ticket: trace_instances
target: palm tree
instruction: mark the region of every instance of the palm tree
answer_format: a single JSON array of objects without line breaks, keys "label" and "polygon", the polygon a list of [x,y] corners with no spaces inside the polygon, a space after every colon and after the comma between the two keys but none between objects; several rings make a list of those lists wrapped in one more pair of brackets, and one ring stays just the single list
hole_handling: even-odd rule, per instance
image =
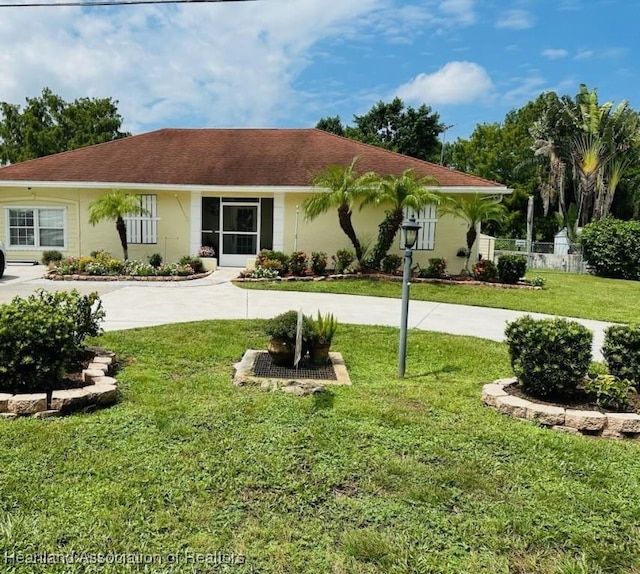
[{"label": "palm tree", "polygon": [[128,248],[126,234],[126,226],[123,218],[128,215],[133,215],[148,214],[148,210],[141,206],[140,198],[134,195],[129,195],[118,189],[114,189],[92,202],[89,206],[89,223],[94,226],[102,220],[106,219],[115,221],[117,230],[123,250],[124,260],[128,260]]},{"label": "palm tree", "polygon": [[438,186],[439,182],[435,178],[430,176],[419,178],[412,169],[407,169],[398,177],[391,175],[382,178],[377,186],[367,196],[364,200],[361,207],[368,205],[391,205],[391,209],[387,211],[384,219],[379,226],[378,236],[371,259],[368,263],[372,268],[378,268],[389,250],[403,222],[405,208],[410,208],[417,212],[432,203],[439,204],[441,196],[438,192],[431,190],[426,186]]},{"label": "palm tree", "polygon": [[304,201],[305,217],[309,222],[332,209],[337,209],[340,227],[347,236],[352,244],[358,261],[362,262],[363,254],[363,248],[354,230],[351,218],[355,204],[369,192],[379,178],[372,171],[361,175],[357,174],[355,168],[358,159],[356,156],[348,167],[336,165],[327,167],[313,178],[313,186],[327,190],[315,194]]},{"label": "palm tree", "polygon": [[468,226],[466,234],[467,252],[464,271],[468,271],[469,262],[472,248],[476,240],[478,228],[482,223],[493,221],[498,222],[502,221],[506,214],[506,209],[499,201],[489,196],[483,196],[477,193],[470,197],[446,197],[439,210],[441,214],[448,214],[464,220]]},{"label": "palm tree", "polygon": [[626,168],[633,163],[632,158],[638,147],[640,119],[624,100],[614,109],[612,101],[599,105],[596,89],[590,90],[582,84],[575,100],[566,96],[561,99],[550,99],[541,117],[530,130],[535,142],[532,148],[536,156],[548,159],[549,185],[541,189],[545,209],[551,201],[546,197],[549,190],[557,194],[559,206],[569,233],[568,203],[564,196],[564,179],[567,166],[571,167],[575,199],[578,210],[578,223],[583,224],[608,215],[617,186]]}]

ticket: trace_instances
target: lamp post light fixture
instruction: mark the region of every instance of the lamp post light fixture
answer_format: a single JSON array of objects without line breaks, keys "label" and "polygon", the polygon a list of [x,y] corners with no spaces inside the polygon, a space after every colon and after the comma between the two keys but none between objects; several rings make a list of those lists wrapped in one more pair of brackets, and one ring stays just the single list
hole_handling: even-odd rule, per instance
[{"label": "lamp post light fixture", "polygon": [[421,227],[413,218],[405,221],[401,227],[403,236],[404,250],[405,248],[404,259],[402,302],[402,308],[399,351],[398,376],[403,379],[405,373],[407,330],[408,318],[409,296],[411,273],[413,248],[417,240],[418,234]]}]

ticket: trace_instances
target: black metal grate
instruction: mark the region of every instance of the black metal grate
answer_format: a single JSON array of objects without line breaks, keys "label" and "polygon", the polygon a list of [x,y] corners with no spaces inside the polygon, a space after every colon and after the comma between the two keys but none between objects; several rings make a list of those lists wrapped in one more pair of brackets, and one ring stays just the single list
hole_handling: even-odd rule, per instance
[{"label": "black metal grate", "polygon": [[330,380],[337,380],[337,378],[332,364],[329,361],[326,366],[313,365],[307,357],[303,358],[300,362],[297,369],[293,368],[283,367],[273,364],[271,357],[267,352],[257,354],[253,368],[254,376],[264,378],[288,380],[295,379]]}]

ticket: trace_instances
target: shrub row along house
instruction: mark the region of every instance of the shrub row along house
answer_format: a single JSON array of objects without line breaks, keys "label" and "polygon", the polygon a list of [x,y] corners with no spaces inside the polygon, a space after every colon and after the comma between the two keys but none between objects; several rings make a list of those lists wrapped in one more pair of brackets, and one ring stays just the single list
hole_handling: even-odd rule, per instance
[{"label": "shrub row along house", "polygon": [[[44,250],[57,249],[67,256],[81,256],[100,249],[117,254],[121,247],[109,221],[89,226],[88,205],[114,187],[139,196],[143,211],[126,219],[130,258],[141,259],[158,252],[169,262],[187,253],[195,255],[203,244],[214,247],[221,266],[243,267],[262,249],[334,252],[351,245],[340,229],[335,210],[306,222],[302,206],[305,200],[320,190],[312,188],[313,176],[331,165],[349,166],[357,156],[357,171],[399,176],[409,168],[421,177],[435,177],[443,194],[481,194],[498,196],[511,192],[506,186],[315,129],[165,129],[11,165],[0,169],[0,203],[5,215],[0,220],[0,238],[5,240],[9,259],[39,259]],[[434,205],[414,214],[422,226],[415,259],[422,264],[432,257],[454,258],[465,243],[465,223],[448,215],[439,218]],[[375,240],[385,207],[354,209],[353,223],[358,234]],[[390,253],[401,253],[398,239]],[[477,258],[481,243],[477,243],[472,257]]]}]

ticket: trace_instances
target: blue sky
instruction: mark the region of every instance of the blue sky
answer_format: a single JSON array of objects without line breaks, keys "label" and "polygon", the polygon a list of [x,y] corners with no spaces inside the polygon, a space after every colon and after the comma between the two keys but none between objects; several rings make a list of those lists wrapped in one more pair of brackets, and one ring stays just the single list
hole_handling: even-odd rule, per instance
[{"label": "blue sky", "polygon": [[127,130],[139,133],[163,127],[312,127],[320,117],[339,114],[346,123],[380,100],[388,101],[396,95],[415,107],[425,103],[439,113],[443,122],[454,126],[447,134],[447,141],[469,135],[478,123],[502,121],[506,113],[548,90],[575,96],[580,82],[597,89],[601,102],[627,100],[640,111],[640,68],[637,64],[640,11],[639,0],[426,0],[413,2],[396,0],[260,0],[256,2],[92,8],[3,8],[0,12],[0,100],[23,104],[26,96],[37,96],[45,85],[66,99],[110,96],[118,100]]}]

